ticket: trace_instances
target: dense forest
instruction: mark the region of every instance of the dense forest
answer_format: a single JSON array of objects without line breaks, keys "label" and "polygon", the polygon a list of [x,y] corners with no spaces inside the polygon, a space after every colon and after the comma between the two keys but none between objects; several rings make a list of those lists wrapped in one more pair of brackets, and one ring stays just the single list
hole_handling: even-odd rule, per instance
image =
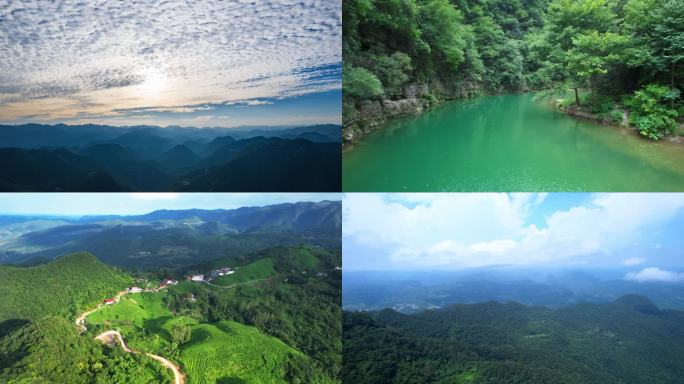
[{"label": "dense forest", "polygon": [[679,117],[684,114],[680,96],[684,74],[681,63],[684,56],[684,4],[678,0],[344,0],[343,5],[343,103],[344,141],[349,142],[377,127],[388,117],[419,112],[445,99],[467,98],[475,95],[507,92],[544,91],[539,95],[557,99],[560,107],[573,114],[588,116],[611,123],[635,127],[646,137],[657,140],[677,131]]},{"label": "dense forest", "polygon": [[557,309],[530,307],[515,303],[488,303],[454,305],[441,310],[405,315],[388,309],[371,313],[343,312],[343,381],[357,383],[537,383],[582,384],[595,383],[680,383],[684,367],[681,357],[684,353],[684,312],[660,309],[643,296],[627,295],[612,303],[600,304],[580,304]]}]

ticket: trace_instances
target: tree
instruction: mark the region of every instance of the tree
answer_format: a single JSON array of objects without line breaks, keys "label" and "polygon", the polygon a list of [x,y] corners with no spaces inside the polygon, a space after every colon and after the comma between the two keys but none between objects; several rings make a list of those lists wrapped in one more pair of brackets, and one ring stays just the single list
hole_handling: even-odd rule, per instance
[{"label": "tree", "polygon": [[386,92],[391,93],[395,93],[400,89],[398,88],[409,80],[409,75],[412,70],[411,59],[406,53],[400,52],[396,52],[389,56],[384,56],[384,55],[375,57],[374,68],[374,72],[382,83]]},{"label": "tree", "polygon": [[460,11],[452,6],[448,0],[428,0],[421,2],[419,9],[419,23],[421,30],[422,39],[426,42],[435,58],[435,63],[445,63],[447,68],[451,70],[456,70],[465,59],[464,52],[467,44],[465,34],[469,32],[468,27],[463,24],[463,17]]},{"label": "tree", "polygon": [[185,344],[190,341],[191,337],[191,327],[188,325],[183,325],[177,324],[172,327],[170,332],[173,342],[179,345]]},{"label": "tree", "polygon": [[565,51],[572,49],[573,45],[573,40],[581,33],[588,31],[606,32],[613,29],[616,24],[616,16],[607,0],[554,0],[549,5],[547,17],[547,25],[552,33],[549,36],[555,44],[558,44],[561,49]]},{"label": "tree", "polygon": [[655,64],[662,68],[669,68],[670,72],[670,87],[674,92],[675,88],[675,77],[677,64],[684,59],[684,5],[681,0],[666,0],[662,6],[654,10],[653,15],[653,19],[654,23],[653,27],[647,35],[646,40],[651,49],[657,58]]},{"label": "tree", "polygon": [[[553,47],[552,51],[560,52],[559,58],[565,65],[561,66],[549,67],[561,72],[552,75],[562,81],[570,81],[574,90],[576,106],[580,106],[578,87],[595,80],[596,76],[607,72],[606,65],[613,60],[612,53],[606,50],[617,47],[619,43],[624,43],[615,32],[617,27],[616,16],[612,7],[612,3],[607,0],[554,0],[549,5],[547,17],[546,36]],[[599,38],[601,41],[592,41],[592,38]]]},{"label": "tree", "polygon": [[670,88],[674,91],[678,65],[684,58],[684,6],[680,0],[629,0],[625,5],[625,28],[632,35],[633,43],[631,50],[630,64],[637,66],[642,66],[657,72],[668,72],[669,76]]},{"label": "tree", "polygon": [[[623,53],[626,46],[629,41],[628,37],[611,32],[599,33],[596,31],[591,31],[583,34],[572,40],[574,47],[568,51],[567,66],[572,78],[576,79],[579,84],[587,82],[592,93],[592,98],[594,94],[595,82],[597,76],[608,72],[608,65],[619,62],[623,57]],[[577,107],[579,103],[576,85],[575,90]]]},{"label": "tree", "polygon": [[384,91],[381,83],[379,79],[369,71],[363,68],[357,68],[346,66],[343,71],[343,92],[347,95],[362,98],[373,98],[383,95]]}]

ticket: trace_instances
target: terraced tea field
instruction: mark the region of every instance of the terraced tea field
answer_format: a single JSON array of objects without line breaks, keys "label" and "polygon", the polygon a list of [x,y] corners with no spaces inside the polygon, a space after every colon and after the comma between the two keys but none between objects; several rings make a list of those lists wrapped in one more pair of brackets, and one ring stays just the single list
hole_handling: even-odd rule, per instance
[{"label": "terraced tea field", "polygon": [[230,321],[224,321],[214,324],[198,324],[192,327],[192,336],[191,341],[181,347],[180,360],[189,378],[189,382],[195,384],[231,383],[235,382],[256,383],[286,383],[285,376],[284,364],[289,354],[300,354],[276,338],[264,334],[253,327]]},{"label": "terraced tea field", "polygon": [[92,324],[107,324],[115,326],[130,325],[134,325],[140,327],[144,327],[146,322],[152,319],[172,316],[172,313],[163,305],[162,298],[165,293],[160,291],[155,293],[150,293],[130,294],[122,297],[118,303],[101,309],[88,317],[88,322]]},{"label": "terraced tea field", "polygon": [[[230,321],[224,321],[216,323],[200,323],[195,319],[188,316],[177,316],[166,308],[162,300],[167,292],[155,292],[125,295],[115,304],[107,306],[87,317],[88,323],[94,326],[102,326],[106,329],[119,329],[132,349],[140,351],[167,355],[172,342],[171,331],[176,325],[186,325],[190,327],[191,337],[187,343],[178,346],[176,356],[168,356],[180,364],[189,384],[238,383],[286,383],[285,376],[286,364],[290,355],[301,355],[300,352],[290,347],[277,338],[263,333],[254,327]],[[261,260],[250,265],[243,277],[260,276],[273,270],[272,260]]]}]

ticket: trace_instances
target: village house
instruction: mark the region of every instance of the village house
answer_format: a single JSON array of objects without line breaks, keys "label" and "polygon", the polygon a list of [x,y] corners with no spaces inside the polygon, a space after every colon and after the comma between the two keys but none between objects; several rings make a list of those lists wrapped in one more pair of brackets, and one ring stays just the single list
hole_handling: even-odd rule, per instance
[{"label": "village house", "polygon": [[187,276],[186,275],[186,279],[192,281],[204,281],[205,279],[205,275],[203,274],[196,274]]},{"label": "village house", "polygon": [[212,271],[209,275],[213,278],[228,275],[233,274],[234,272],[231,268],[227,267],[223,267]]},{"label": "village house", "polygon": [[167,286],[176,285],[178,284],[178,281],[170,279],[166,279],[163,284]]},{"label": "village house", "polygon": [[134,286],[127,289],[128,292],[131,293],[139,293],[143,292],[143,289],[139,287]]},{"label": "village house", "polygon": [[107,299],[106,299],[102,302],[106,305],[110,305],[115,303],[116,301],[117,300],[113,298],[109,298]]}]

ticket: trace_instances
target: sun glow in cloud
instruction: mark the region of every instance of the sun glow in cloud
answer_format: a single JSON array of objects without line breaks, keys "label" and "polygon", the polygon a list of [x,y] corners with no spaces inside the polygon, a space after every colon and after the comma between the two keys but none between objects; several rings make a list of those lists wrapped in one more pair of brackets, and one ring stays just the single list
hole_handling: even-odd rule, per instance
[{"label": "sun glow in cloud", "polygon": [[[341,1],[237,0],[233,1],[191,0],[104,2],[90,0],[77,3],[28,0],[0,0],[0,123],[47,122],[94,122],[118,125],[142,123],[164,125],[193,123],[201,107],[204,116],[216,117],[211,124],[227,126],[240,124],[240,115],[225,117],[221,106],[269,100],[274,106],[245,124],[259,124],[260,117],[276,120],[280,112],[276,107],[286,99],[341,90]],[[315,122],[340,122],[340,102],[330,98],[325,116],[315,105],[310,116],[300,109],[296,116],[313,118]],[[135,113],[157,107],[165,112]]]},{"label": "sun glow in cloud", "polygon": [[149,99],[153,104],[156,101],[160,101],[164,92],[168,90],[170,85],[170,79],[167,77],[158,69],[150,68],[143,72],[143,81],[139,86],[141,93],[141,97]]}]

